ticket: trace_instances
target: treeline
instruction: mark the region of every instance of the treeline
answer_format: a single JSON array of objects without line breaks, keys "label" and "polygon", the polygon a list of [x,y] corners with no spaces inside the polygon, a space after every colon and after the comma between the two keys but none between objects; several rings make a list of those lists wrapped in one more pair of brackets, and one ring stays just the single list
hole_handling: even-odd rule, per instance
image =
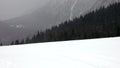
[{"label": "treeline", "polygon": [[29,38],[29,37],[24,40],[21,41],[17,40],[11,43],[11,45],[16,44],[22,44],[33,43],[44,42],[59,41],[72,40],[85,39],[100,38],[109,37],[113,37],[120,36],[120,3],[115,3],[111,5],[105,8],[106,7],[101,7],[101,8],[95,11],[93,11],[83,16],[81,16],[78,18],[76,18],[71,21],[66,21],[62,23],[57,26],[54,26],[50,29],[45,30],[47,31],[38,31],[33,37]]}]

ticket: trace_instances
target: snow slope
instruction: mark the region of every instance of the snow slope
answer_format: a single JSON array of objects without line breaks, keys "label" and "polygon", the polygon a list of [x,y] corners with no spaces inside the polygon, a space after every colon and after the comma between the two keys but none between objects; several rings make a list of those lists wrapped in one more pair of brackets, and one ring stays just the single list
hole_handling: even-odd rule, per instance
[{"label": "snow slope", "polygon": [[58,42],[50,43],[34,44],[30,44],[28,47],[27,45],[23,46],[19,45],[20,46],[14,46],[0,47],[0,68],[120,68],[120,45],[119,40],[120,42],[120,37],[116,38],[112,38],[100,39],[88,40],[76,41]]}]

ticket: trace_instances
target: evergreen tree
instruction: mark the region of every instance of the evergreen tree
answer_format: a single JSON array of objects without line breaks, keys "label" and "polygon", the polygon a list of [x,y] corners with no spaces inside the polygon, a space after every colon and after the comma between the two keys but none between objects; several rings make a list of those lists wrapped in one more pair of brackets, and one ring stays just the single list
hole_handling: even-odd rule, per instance
[{"label": "evergreen tree", "polygon": [[[115,3],[111,5],[105,8],[106,7],[101,7],[101,8],[95,11],[93,11],[83,16],[81,16],[72,20],[73,21],[66,21],[62,23],[57,26],[53,26],[53,27],[44,31],[38,31],[32,38],[28,38],[28,36],[24,42],[25,43],[33,43],[42,42],[59,41],[71,40],[82,39],[87,39],[96,38],[111,37],[120,36],[120,3]],[[19,44],[21,43],[17,40],[16,39],[15,44]],[[21,44],[23,44],[22,42]]]}]

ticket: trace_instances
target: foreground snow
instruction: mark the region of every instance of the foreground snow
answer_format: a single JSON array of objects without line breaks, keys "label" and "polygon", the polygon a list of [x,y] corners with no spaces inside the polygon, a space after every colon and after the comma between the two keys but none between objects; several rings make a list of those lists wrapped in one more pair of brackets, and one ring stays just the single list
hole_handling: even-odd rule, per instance
[{"label": "foreground snow", "polygon": [[117,38],[99,39],[91,40],[73,41],[62,42],[48,43],[36,44],[32,44],[28,46],[14,46],[4,47],[0,47],[0,68],[120,68],[120,39],[119,37]]}]

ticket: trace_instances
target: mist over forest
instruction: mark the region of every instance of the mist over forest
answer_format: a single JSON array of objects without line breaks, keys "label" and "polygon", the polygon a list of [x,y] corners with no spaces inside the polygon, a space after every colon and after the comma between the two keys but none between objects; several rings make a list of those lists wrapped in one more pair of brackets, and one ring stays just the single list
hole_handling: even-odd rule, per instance
[{"label": "mist over forest", "polygon": [[[101,18],[102,12],[106,11],[105,15],[106,14],[109,14],[110,11],[115,12],[116,12],[115,9],[108,11],[107,12],[107,7],[115,3],[119,3],[120,0],[33,0],[35,1],[31,0],[30,1],[26,0],[20,0],[22,1],[17,0],[17,2],[13,0],[10,0],[10,3],[9,1],[5,0],[5,1],[0,2],[2,7],[0,7],[0,8],[2,11],[0,13],[0,34],[0,41],[4,43],[9,43],[15,40],[22,40],[28,37],[30,38],[34,38],[31,36],[35,36],[34,35],[39,32],[37,31],[47,34],[50,32],[50,35],[55,36],[57,39],[56,35],[52,34],[51,35],[51,31],[55,32],[54,28],[58,29],[57,31],[61,32],[60,34],[62,33],[61,30],[62,29],[64,33],[64,29],[65,31],[68,26],[69,26],[69,30],[72,31],[72,28],[75,24],[77,20],[76,19],[82,20],[81,17],[81,16],[87,20],[83,21],[79,21],[79,22],[83,22],[87,21],[90,22],[90,23],[88,24],[84,24],[87,25],[84,27],[80,25],[83,25],[79,23],[80,26],[77,28],[80,30],[88,29],[90,26],[90,28],[95,26],[91,25],[93,26],[88,25],[93,23],[94,20],[95,21],[97,22],[94,22],[94,25],[98,28],[101,29],[99,30],[103,33],[105,32],[102,32],[102,28],[101,28],[99,24],[98,27],[95,24],[97,24],[99,22],[99,17],[97,20],[97,16],[96,18],[93,17],[96,17],[93,15],[97,15]],[[102,23],[104,23],[104,19],[101,19],[100,19]],[[90,18],[86,18],[89,17],[86,15],[91,15]],[[105,26],[105,24],[102,24],[101,26]],[[75,30],[76,28],[78,26],[74,26]],[[110,28],[107,26],[103,28]],[[67,36],[65,36],[64,35],[63,40],[65,40],[64,38]],[[117,18],[115,17],[117,16],[113,15],[114,18]],[[73,24],[71,27],[68,25]],[[77,35],[82,35],[78,33],[77,33]],[[68,40],[70,40],[69,38],[72,36],[69,36]],[[59,27],[62,25],[63,28]],[[116,5],[115,7],[119,9]],[[79,39],[81,38],[77,37],[75,37]],[[93,20],[91,23],[90,20]],[[107,19],[106,22],[107,23],[108,23]],[[99,37],[103,37],[105,36],[101,36]],[[7,9],[10,8],[11,6],[11,9]],[[87,33],[90,35],[92,34]],[[103,6],[104,10],[102,8]],[[112,13],[110,14],[115,14],[113,13]],[[102,18],[107,18],[105,17],[104,17]],[[96,28],[94,28],[92,29],[96,29]],[[67,34],[71,34],[71,33],[69,33]],[[74,34],[71,35],[75,36],[74,35]],[[45,35],[46,37],[48,36],[46,35]],[[61,24],[63,23],[64,25]],[[7,3],[5,2],[7,1]],[[94,19],[90,19],[92,18]],[[71,23],[72,21],[73,23]],[[111,27],[113,27],[112,25]],[[92,31],[91,29],[90,31]],[[71,32],[73,33],[75,32]],[[55,41],[54,39],[53,41]],[[3,7],[4,6],[6,7]],[[69,24],[66,24],[67,23]],[[40,38],[39,39],[40,41]],[[72,38],[71,39],[72,41]],[[17,42],[18,44],[18,41]]]}]

